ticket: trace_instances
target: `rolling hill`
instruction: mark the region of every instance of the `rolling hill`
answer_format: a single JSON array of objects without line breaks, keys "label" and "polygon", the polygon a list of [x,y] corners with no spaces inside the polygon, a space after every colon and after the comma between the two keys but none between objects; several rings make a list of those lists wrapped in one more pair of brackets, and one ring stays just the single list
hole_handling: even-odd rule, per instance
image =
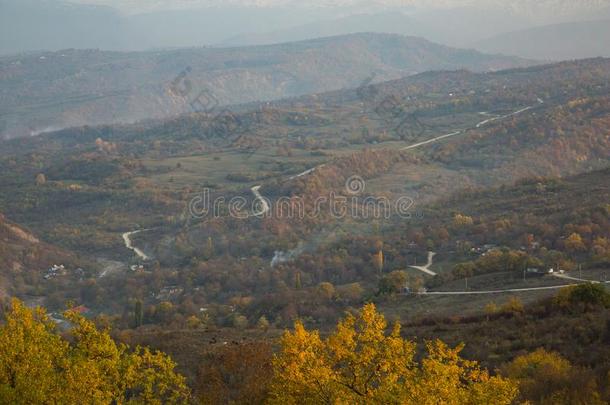
[{"label": "rolling hill", "polygon": [[103,1],[84,2],[59,0],[0,0],[0,55],[37,51],[55,51],[68,48],[90,49],[95,48],[117,51],[139,51],[153,49],[202,46],[218,43],[238,32],[257,32],[271,26],[279,29],[308,22],[324,16],[323,10],[302,9],[296,14],[293,8],[281,7],[271,9],[225,4],[208,7],[186,2],[184,9],[138,10],[124,13],[121,7],[129,3],[101,5]]},{"label": "rolling hill", "polygon": [[63,265],[74,266],[77,257],[67,251],[42,241],[29,231],[5,218],[4,214],[0,214],[0,298],[16,294],[33,293],[36,285],[40,283],[46,270],[54,265]]},{"label": "rolling hill", "polygon": [[563,60],[596,57],[610,57],[610,46],[607,40],[610,36],[610,20],[606,20],[567,23],[544,26],[501,34],[476,43],[475,48],[485,52],[499,53],[509,55],[516,55],[527,58],[535,58],[541,60]]},{"label": "rolling hill", "polygon": [[225,105],[277,99],[358,86],[363,79],[375,72],[378,80],[387,80],[431,70],[468,69],[474,71],[486,71],[530,65],[534,62],[517,58],[485,55],[474,51],[450,48],[417,38],[385,34],[354,34],[276,45],[219,49],[203,48],[168,51],[123,53],[92,50],[68,50],[0,58],[0,130],[5,137],[31,135],[64,127],[119,122],[129,122],[149,118],[160,118],[191,111],[208,111]]},{"label": "rolling hill", "polygon": [[[114,258],[124,264],[104,278],[96,274],[80,282],[66,283],[54,297],[54,309],[70,297],[83,297],[81,303],[104,313],[119,313],[133,306],[132,297],[146,297],[147,306],[169,301],[186,314],[190,300],[198,305],[218,305],[217,320],[231,322],[221,314],[239,296],[242,314],[253,319],[269,313],[284,327],[296,313],[326,322],[345,308],[345,301],[319,303],[308,298],[321,282],[332,282],[340,292],[357,282],[367,294],[375,294],[379,280],[370,260],[380,239],[384,242],[384,271],[389,273],[425,259],[427,249],[439,249],[433,272],[450,274],[456,260],[476,260],[456,251],[458,239],[484,246],[488,240],[519,250],[523,233],[533,233],[541,249],[533,253],[545,260],[561,259],[566,262],[601,263],[594,255],[598,239],[605,234],[596,215],[608,215],[598,205],[608,193],[600,184],[607,180],[610,145],[607,129],[610,121],[610,60],[602,58],[491,72],[447,71],[423,73],[387,82],[366,84],[358,88],[243,106],[230,115],[242,128],[223,121],[224,116],[199,113],[126,125],[109,125],[69,128],[42,136],[0,142],[0,209],[17,222],[34,230],[40,238],[93,259]],[[394,215],[381,219],[333,216],[327,204],[310,216],[318,197],[346,194],[346,178],[360,176],[367,185],[356,203],[368,197],[411,198],[410,219]],[[257,217],[249,207],[258,200],[254,190],[268,199],[274,210],[284,201],[302,201],[307,215]],[[213,201],[245,200],[247,217],[238,216],[227,206],[200,216],[193,205],[206,189]],[[565,196],[570,204],[557,205],[558,178],[596,171],[592,178],[576,177]],[[563,237],[579,231],[588,250],[566,251]],[[467,234],[450,224],[458,210],[473,220]],[[590,190],[576,215],[563,216],[556,213],[574,208],[574,195]],[[518,211],[522,191],[539,196],[524,211]],[[144,252],[150,261],[134,254],[121,235],[133,234],[130,244]],[[506,281],[491,273],[482,283],[501,284]],[[294,295],[291,291],[298,273],[304,288]],[[58,291],[51,282],[40,287],[47,293]],[[40,172],[47,176],[45,185],[34,182]],[[501,194],[517,182],[514,194]]]},{"label": "rolling hill", "polygon": [[461,7],[448,10],[439,10],[416,13],[409,13],[393,10],[383,12],[354,14],[338,18],[315,21],[299,26],[265,32],[249,32],[237,35],[220,42],[221,46],[257,45],[302,40],[325,36],[342,35],[361,32],[391,33],[426,38],[435,42],[458,47],[469,47],[476,40],[500,33],[532,26],[527,21],[505,11]]}]

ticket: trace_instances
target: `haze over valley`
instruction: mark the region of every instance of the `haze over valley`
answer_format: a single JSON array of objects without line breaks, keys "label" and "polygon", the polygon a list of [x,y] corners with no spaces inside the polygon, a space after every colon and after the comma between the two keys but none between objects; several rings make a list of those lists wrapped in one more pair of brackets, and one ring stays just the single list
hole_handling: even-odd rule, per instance
[{"label": "haze over valley", "polygon": [[213,0],[0,0],[0,381],[0,403],[332,404],[607,404],[610,400],[610,44],[609,1],[383,0],[371,1]]},{"label": "haze over valley", "polygon": [[[390,80],[430,70],[454,70],[489,71],[532,65],[537,62],[520,58],[489,55],[470,50],[460,50],[432,43],[423,39],[389,34],[352,34],[278,45],[221,49],[195,48],[181,50],[131,53],[109,52],[90,50],[69,50],[0,58],[2,69],[0,96],[4,137],[26,136],[64,127],[119,122],[131,122],[148,118],[161,118],[194,111],[193,101],[203,92],[207,95],[205,108],[273,100],[346,88],[356,88],[374,72],[376,81]],[[175,85],[188,80],[189,88],[177,89]]]}]

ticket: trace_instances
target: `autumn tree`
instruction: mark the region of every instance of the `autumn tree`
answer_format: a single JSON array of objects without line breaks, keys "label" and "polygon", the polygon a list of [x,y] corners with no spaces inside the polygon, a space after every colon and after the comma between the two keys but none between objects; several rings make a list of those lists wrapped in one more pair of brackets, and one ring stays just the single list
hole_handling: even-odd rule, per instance
[{"label": "autumn tree", "polygon": [[610,308],[610,294],[602,284],[585,283],[575,286],[567,287],[560,290],[558,294],[554,297],[553,301],[556,306],[562,309],[577,311],[586,311],[593,310],[597,308]]},{"label": "autumn tree", "polygon": [[135,303],[134,306],[134,323],[136,328],[142,326],[143,322],[143,305],[142,301],[138,299]]},{"label": "autumn tree", "polygon": [[195,382],[195,391],[201,404],[262,404],[268,395],[269,385],[273,372],[271,363],[272,357],[272,349],[270,343],[257,341],[249,343],[242,343],[238,345],[228,345],[210,351],[205,357],[199,368]]},{"label": "autumn tree", "polygon": [[316,294],[324,301],[328,301],[332,300],[335,295],[335,289],[333,284],[329,282],[321,282],[317,287]]},{"label": "autumn tree", "polygon": [[348,302],[356,302],[362,299],[363,293],[364,295],[364,290],[360,283],[353,283],[337,287],[337,293],[340,298]]},{"label": "autumn tree", "polygon": [[390,295],[399,293],[406,287],[408,278],[407,273],[403,270],[397,270],[391,272],[380,279],[379,284],[379,294],[388,294]]},{"label": "autumn tree", "polygon": [[46,176],[43,173],[39,173],[36,177],[36,185],[40,186],[46,184],[47,178],[46,180]]},{"label": "autumn tree", "polygon": [[238,313],[235,313],[232,319],[233,327],[237,328],[238,329],[244,329],[248,327],[248,319],[244,316]]},{"label": "autumn tree", "polygon": [[384,263],[384,259],[383,250],[379,249],[375,255],[374,253],[372,258],[373,264],[378,273],[381,274],[383,270]]},{"label": "autumn tree", "polygon": [[209,258],[213,257],[214,253],[214,245],[212,237],[208,237],[207,240],[204,255],[205,253],[205,257],[209,259]]},{"label": "autumn tree", "polygon": [[610,239],[603,237],[597,237],[593,242],[592,248],[592,252],[594,256],[594,260],[601,263],[606,263],[610,264]]},{"label": "autumn tree", "polygon": [[601,400],[597,390],[596,379],[589,370],[576,367],[557,353],[549,352],[543,349],[539,349],[531,353],[517,357],[502,370],[504,374],[518,383],[520,392],[519,396],[521,401],[528,401],[525,403],[548,404],[573,404],[592,405],[606,403]]},{"label": "autumn tree", "polygon": [[267,319],[263,314],[258,320],[256,325],[258,329],[263,331],[265,332],[269,329],[270,325],[269,321]]},{"label": "autumn tree", "polygon": [[484,310],[486,315],[486,319],[489,321],[491,317],[499,312],[499,309],[497,305],[493,302],[488,302],[490,303],[486,304]]},{"label": "autumn tree", "polygon": [[471,277],[475,274],[476,268],[475,264],[472,262],[466,262],[464,263],[460,263],[454,266],[452,273],[456,278],[467,278]]},{"label": "autumn tree", "polygon": [[572,233],[571,235],[567,237],[564,243],[565,247],[568,252],[575,252],[584,251],[586,248],[583,240],[580,234],[576,233]]},{"label": "autumn tree", "polygon": [[186,324],[187,328],[194,330],[195,330],[201,327],[203,323],[202,322],[199,318],[193,315],[189,316],[186,320]]},{"label": "autumn tree", "polygon": [[55,325],[41,308],[29,309],[15,299],[10,310],[6,315],[6,322],[0,329],[0,397],[3,403],[19,404],[66,403],[115,403],[119,404],[134,403],[160,404],[165,403],[187,403],[189,396],[184,377],[174,372],[175,363],[163,353],[138,348],[132,351],[125,345],[115,343],[106,331],[99,331],[94,324],[72,311],[67,311],[65,315],[72,325],[70,342],[55,333]]},{"label": "autumn tree", "polygon": [[514,296],[513,296],[504,304],[502,305],[501,310],[502,312],[512,314],[514,315],[523,313],[524,311],[524,306],[522,302],[518,297]]},{"label": "autumn tree", "polygon": [[454,215],[453,219],[453,223],[454,227],[458,228],[462,228],[467,227],[473,225],[474,221],[472,217],[458,213]]},{"label": "autumn tree", "polygon": [[463,346],[451,348],[439,341],[427,342],[428,355],[419,363],[415,360],[416,344],[400,337],[400,327],[397,322],[388,333],[386,319],[377,312],[373,304],[367,304],[357,316],[349,315],[337,325],[336,331],[326,339],[322,339],[318,331],[307,331],[301,322],[296,322],[294,332],[286,331],[281,340],[281,350],[274,358],[274,376],[271,386],[271,403],[296,404],[340,403],[345,404],[386,404],[390,403],[413,404],[510,404],[517,394],[517,388],[512,382],[501,377],[491,376],[475,362],[465,360],[458,356]]}]

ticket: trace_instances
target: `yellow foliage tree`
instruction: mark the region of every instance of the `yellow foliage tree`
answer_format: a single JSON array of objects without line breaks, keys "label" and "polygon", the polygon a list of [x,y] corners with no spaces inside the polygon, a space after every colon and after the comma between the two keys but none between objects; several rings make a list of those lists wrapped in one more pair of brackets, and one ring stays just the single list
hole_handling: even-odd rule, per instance
[{"label": "yellow foliage tree", "polygon": [[568,251],[573,252],[584,251],[586,248],[583,240],[580,234],[576,233],[572,233],[565,241],[565,247]]},{"label": "yellow foliage tree", "polygon": [[46,184],[46,177],[43,173],[39,173],[36,177],[36,185],[40,186]]},{"label": "yellow foliage tree", "polygon": [[474,221],[472,217],[458,213],[456,215],[455,213],[453,220],[453,224],[456,228],[460,228],[469,226],[473,225]]},{"label": "yellow foliage tree", "polygon": [[318,285],[317,292],[320,297],[324,300],[328,301],[332,299],[335,295],[336,294],[335,289],[335,288],[332,283],[327,282],[323,282]]},{"label": "yellow foliage tree", "polygon": [[517,297],[511,297],[503,306],[502,304],[501,310],[506,313],[519,314],[524,312],[524,306],[521,300]]},{"label": "yellow foliage tree", "polygon": [[384,257],[383,252],[384,251],[380,250],[377,253],[373,254],[373,258],[372,256],[374,266],[380,275],[381,274],[383,270],[384,262]]},{"label": "yellow foliage tree", "polygon": [[502,370],[504,374],[518,383],[520,391],[519,398],[523,403],[552,404],[569,404],[588,405],[605,404],[597,390],[596,377],[588,370],[576,367],[557,353],[547,351],[541,348],[531,353],[517,357]]},{"label": "yellow foliage tree", "polygon": [[41,308],[29,309],[15,299],[6,317],[6,322],[0,329],[0,402],[13,404],[72,403],[105,404],[145,403],[149,404],[176,403],[186,403],[190,396],[183,377],[174,372],[175,363],[165,354],[137,347],[133,352],[125,345],[115,343],[106,331],[99,331],[92,322],[71,311],[66,312],[65,316],[73,325],[71,343],[55,333],[55,325]]},{"label": "yellow foliage tree", "polygon": [[336,331],[326,339],[322,339],[317,331],[307,331],[301,322],[296,322],[294,332],[286,331],[281,339],[282,349],[274,358],[274,378],[271,385],[271,403],[292,404],[440,404],[510,404],[517,394],[517,387],[510,381],[500,377],[492,377],[475,362],[464,360],[459,357],[462,346],[451,348],[439,341],[427,342],[428,355],[419,365],[415,360],[416,344],[400,337],[400,327],[397,322],[388,334],[386,319],[377,312],[373,304],[367,304],[357,317],[349,315],[337,325]]}]

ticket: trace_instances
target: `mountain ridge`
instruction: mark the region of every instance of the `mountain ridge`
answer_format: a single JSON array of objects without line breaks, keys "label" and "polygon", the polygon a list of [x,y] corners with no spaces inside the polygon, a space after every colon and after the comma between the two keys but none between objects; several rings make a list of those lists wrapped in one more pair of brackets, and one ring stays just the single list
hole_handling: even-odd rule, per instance
[{"label": "mountain ridge", "polygon": [[393,79],[428,70],[465,69],[484,71],[532,65],[533,61],[510,57],[483,54],[476,51],[451,48],[419,38],[392,34],[358,33],[282,44],[231,48],[190,48],[164,51],[120,52],[89,50],[72,50],[38,53],[0,58],[0,132],[4,128],[5,137],[30,135],[63,127],[134,121],[151,118],[161,118],[192,111],[194,102],[201,102],[199,107],[210,109],[227,105],[272,100],[357,86],[374,71],[379,80]]},{"label": "mountain ridge", "polygon": [[572,22],[542,26],[519,31],[514,31],[494,36],[476,43],[474,47],[484,52],[490,52],[511,55],[516,55],[527,58],[535,55],[537,59],[556,60],[575,59],[595,57],[610,57],[610,45],[601,38],[610,38],[610,19],[581,22]]}]

